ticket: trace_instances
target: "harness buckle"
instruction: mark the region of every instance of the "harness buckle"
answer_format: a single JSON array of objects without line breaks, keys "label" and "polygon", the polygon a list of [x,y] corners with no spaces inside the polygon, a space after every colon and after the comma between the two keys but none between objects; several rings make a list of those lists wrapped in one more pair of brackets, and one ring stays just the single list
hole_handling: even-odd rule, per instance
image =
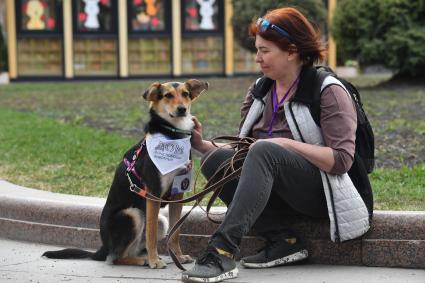
[{"label": "harness buckle", "polygon": [[145,197],[147,192],[146,193],[145,187],[143,187],[141,188],[134,184],[131,184],[130,187],[130,191],[131,191],[142,197]]},{"label": "harness buckle", "polygon": [[130,187],[129,188],[131,192],[137,193],[139,191],[137,189],[139,188],[134,184],[130,184]]},{"label": "harness buckle", "polygon": [[142,197],[145,197],[146,195],[146,190],[144,185],[142,188],[141,188],[137,186],[137,185],[133,183],[130,176],[128,172],[126,174],[129,181],[130,187],[129,185],[129,190],[134,193]]}]

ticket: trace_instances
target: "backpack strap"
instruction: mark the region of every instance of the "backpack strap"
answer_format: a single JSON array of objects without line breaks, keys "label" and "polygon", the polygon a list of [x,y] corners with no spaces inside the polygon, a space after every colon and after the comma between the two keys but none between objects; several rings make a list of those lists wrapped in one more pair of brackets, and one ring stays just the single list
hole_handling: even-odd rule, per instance
[{"label": "backpack strap", "polygon": [[317,75],[317,71],[315,67],[312,67],[306,66],[301,70],[300,77],[300,78],[296,92],[293,98],[293,102],[298,102],[306,105],[310,108],[312,106],[313,102],[313,93],[316,88],[315,87]]},{"label": "backpack strap", "polygon": [[351,95],[349,91],[346,87],[343,82],[338,79],[335,74],[330,68],[322,66],[317,66],[317,74],[314,86],[313,96],[313,100],[312,104],[310,108],[311,114],[316,124],[320,126],[321,99],[322,92],[328,87],[332,85],[337,85],[341,87],[346,91],[347,95]]},{"label": "backpack strap", "polygon": [[317,70],[316,78],[314,84],[313,97],[313,101],[311,106],[310,109],[311,114],[316,124],[320,126],[320,110],[321,94],[324,88],[322,88],[325,78],[332,75],[332,72],[330,72],[324,68],[323,67],[319,67],[315,70]]},{"label": "backpack strap", "polygon": [[265,76],[262,76],[256,80],[256,82],[252,91],[252,94],[254,98],[262,100],[267,94],[271,88],[273,84],[273,80]]},{"label": "backpack strap", "polygon": [[246,115],[245,120],[239,132],[239,137],[244,138],[242,137],[247,137],[250,132],[253,125],[258,119],[262,114],[264,109],[265,103],[265,97],[269,91],[272,86],[273,82],[269,77],[264,76],[257,79],[251,92],[251,94],[254,99],[247,114]]}]

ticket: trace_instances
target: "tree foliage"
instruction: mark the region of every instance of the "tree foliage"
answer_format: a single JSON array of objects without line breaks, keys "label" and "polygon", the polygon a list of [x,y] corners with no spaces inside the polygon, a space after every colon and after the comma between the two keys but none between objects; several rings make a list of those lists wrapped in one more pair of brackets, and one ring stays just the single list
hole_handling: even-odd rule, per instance
[{"label": "tree foliage", "polygon": [[248,28],[251,22],[264,15],[268,11],[276,8],[287,7],[293,7],[299,10],[316,26],[323,32],[325,32],[327,27],[326,22],[326,9],[322,0],[305,0],[301,1],[297,0],[286,0],[282,1],[270,0],[233,0],[233,5],[234,9],[232,21],[233,23],[235,37],[238,42],[245,48],[252,51],[255,51],[253,40],[249,39]]},{"label": "tree foliage", "polygon": [[379,64],[392,69],[400,76],[411,76],[416,77],[425,75],[425,0],[358,0],[354,1],[348,0],[339,0],[332,26],[332,31],[336,39],[340,57],[347,59],[357,59],[362,66],[368,65]]}]

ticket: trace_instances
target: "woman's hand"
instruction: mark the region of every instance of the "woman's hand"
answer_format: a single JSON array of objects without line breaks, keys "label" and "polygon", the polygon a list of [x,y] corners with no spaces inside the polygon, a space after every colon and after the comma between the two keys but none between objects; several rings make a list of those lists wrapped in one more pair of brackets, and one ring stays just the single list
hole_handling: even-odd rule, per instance
[{"label": "woman's hand", "polygon": [[232,147],[228,145],[221,143],[215,143],[215,146],[211,141],[205,140],[203,138],[202,129],[202,125],[199,121],[194,115],[192,119],[194,123],[194,127],[192,131],[191,143],[192,147],[192,148],[196,150],[202,154],[204,154],[211,150],[216,149],[218,147],[231,149]]},{"label": "woman's hand", "polygon": [[202,125],[199,121],[194,115],[192,118],[192,119],[194,123],[194,127],[192,131],[191,144],[194,149],[202,153],[203,153],[204,139],[203,141],[202,130]]}]

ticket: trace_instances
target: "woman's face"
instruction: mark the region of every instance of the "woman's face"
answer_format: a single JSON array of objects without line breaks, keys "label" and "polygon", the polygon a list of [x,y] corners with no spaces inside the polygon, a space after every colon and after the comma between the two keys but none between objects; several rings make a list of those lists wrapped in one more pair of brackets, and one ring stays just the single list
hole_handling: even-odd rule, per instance
[{"label": "woman's face", "polygon": [[256,63],[258,63],[264,75],[274,80],[276,80],[284,76],[288,73],[288,69],[290,65],[288,62],[291,56],[289,52],[281,50],[274,42],[266,40],[257,34],[255,41],[255,45],[257,50],[256,57]]}]

